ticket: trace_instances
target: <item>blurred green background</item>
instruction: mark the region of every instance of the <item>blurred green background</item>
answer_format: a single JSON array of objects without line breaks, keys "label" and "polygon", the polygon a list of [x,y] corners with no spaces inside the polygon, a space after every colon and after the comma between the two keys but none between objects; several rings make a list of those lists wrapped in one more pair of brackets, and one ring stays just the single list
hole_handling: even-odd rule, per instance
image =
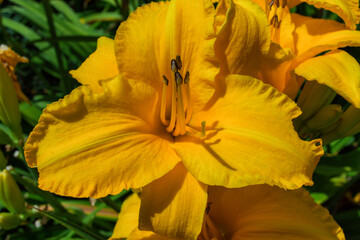
[{"label": "blurred green background", "polygon": [[[130,13],[140,6],[151,1],[135,0],[89,0],[85,1],[39,0],[7,0],[0,5],[0,44],[6,44],[19,54],[30,59],[28,64],[21,63],[16,67],[16,72],[23,91],[32,103],[20,102],[20,108],[25,139],[36,124],[43,108],[48,104],[57,100],[67,94],[79,84],[69,74],[69,70],[78,68],[81,64],[96,48],[96,41],[98,37],[103,36],[114,37],[119,24],[127,18]],[[97,200],[93,208],[88,199],[74,199],[57,196],[41,190],[36,187],[36,171],[31,170],[24,164],[21,146],[11,143],[0,145],[1,149],[12,168],[11,172],[25,197],[28,213],[24,215],[21,225],[13,229],[0,231],[0,239],[105,239],[110,237],[122,202],[131,192],[123,191],[119,195]],[[308,188],[315,200],[327,208],[344,230],[348,240],[360,239],[360,149],[359,145],[360,135],[356,135],[335,141],[325,147],[326,153],[315,171],[314,178],[315,185]],[[334,13],[321,9],[317,9],[306,4],[302,4],[291,10],[301,14],[318,18],[325,18],[341,21]],[[360,57],[360,50],[356,48],[346,48],[346,50],[359,61]],[[0,206],[1,212],[8,212],[4,206]],[[344,104],[343,99],[339,98],[335,101]],[[52,209],[55,211],[43,211]]]}]

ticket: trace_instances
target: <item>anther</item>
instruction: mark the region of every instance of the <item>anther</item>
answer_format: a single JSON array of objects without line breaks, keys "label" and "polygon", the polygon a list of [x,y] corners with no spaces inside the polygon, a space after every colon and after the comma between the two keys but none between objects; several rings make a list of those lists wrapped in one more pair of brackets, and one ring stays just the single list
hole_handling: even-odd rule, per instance
[{"label": "anther", "polygon": [[182,85],[183,79],[179,72],[175,72],[175,77],[176,83],[180,85],[181,83]]},{"label": "anther", "polygon": [[166,86],[168,86],[169,80],[165,77],[167,76],[163,75],[163,81]]},{"label": "anther", "polygon": [[179,71],[182,67],[182,63],[181,58],[178,54],[176,57],[176,63]]},{"label": "anther", "polygon": [[177,72],[179,68],[178,67],[175,59],[172,59],[171,62],[171,71],[175,73],[176,72]]},{"label": "anther", "polygon": [[285,8],[287,4],[287,0],[282,0],[282,8]]},{"label": "anther", "polygon": [[190,73],[187,71],[185,75],[184,82],[186,85],[190,80]]},{"label": "anther", "polygon": [[202,121],[201,124],[201,136],[202,138],[205,137],[205,131],[206,121]]},{"label": "anther", "polygon": [[269,4],[270,8],[270,11],[272,7],[275,1],[276,0],[271,0]]},{"label": "anther", "polygon": [[279,0],[275,0],[275,3],[278,8],[280,5],[280,4]]},{"label": "anther", "polygon": [[270,24],[276,27],[277,27],[278,23],[279,23],[278,18],[277,14],[276,16],[275,14],[270,21]]}]

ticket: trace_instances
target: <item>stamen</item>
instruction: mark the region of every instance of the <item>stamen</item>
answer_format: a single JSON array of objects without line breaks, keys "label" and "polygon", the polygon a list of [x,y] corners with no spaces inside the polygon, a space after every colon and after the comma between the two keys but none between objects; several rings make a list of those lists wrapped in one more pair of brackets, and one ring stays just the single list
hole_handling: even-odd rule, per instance
[{"label": "stamen", "polygon": [[282,8],[285,8],[287,4],[287,0],[282,0]]},{"label": "stamen", "polygon": [[192,111],[192,106],[191,101],[190,88],[189,83],[190,79],[190,75],[188,71],[187,70],[184,80],[186,91],[186,100],[187,98],[186,107],[186,113],[185,124],[189,123],[190,119],[191,121]]},{"label": "stamen", "polygon": [[177,72],[179,68],[178,67],[175,59],[172,59],[171,62],[171,70],[173,73]]},{"label": "stamen", "polygon": [[161,104],[160,117],[161,121],[164,125],[168,125],[169,123],[168,119],[167,121],[166,118],[166,109],[167,93],[167,88],[169,81],[165,76],[163,76],[164,86],[163,84],[162,100]]},{"label": "stamen", "polygon": [[172,134],[175,136],[182,135],[186,133],[185,124],[185,119],[184,108],[182,91],[182,87],[183,79],[179,73],[177,71],[175,74],[175,78],[177,85],[177,119],[174,133]]},{"label": "stamen", "polygon": [[275,15],[271,18],[270,23],[270,25],[274,25],[272,26],[276,27],[278,23],[278,17],[279,16]]},{"label": "stamen", "polygon": [[187,71],[185,75],[184,82],[186,85],[190,80],[190,73]]},{"label": "stamen", "polygon": [[[190,97],[190,87],[189,83],[190,79],[190,75],[189,72],[186,72],[184,80],[179,71],[182,66],[182,62],[180,56],[176,56],[176,59],[171,59],[171,71],[173,72],[172,77],[170,82],[164,75],[163,77],[164,87],[163,85],[162,101],[160,110],[160,114],[161,122],[166,126],[166,130],[174,136],[184,135],[187,131],[187,124],[190,120],[192,115],[192,111]],[[170,108],[169,104],[171,104],[170,119],[166,119],[169,113],[166,109]],[[168,91],[171,91],[171,103],[167,101],[169,101]],[[198,136],[200,137],[200,132],[199,132]]]},{"label": "stamen", "polygon": [[169,80],[165,77],[167,76],[163,75],[163,81],[166,86],[168,86]]},{"label": "stamen", "polygon": [[204,121],[202,121],[201,124],[201,137],[204,138],[206,134],[205,130],[206,131],[205,129],[206,123],[205,121]]},{"label": "stamen", "polygon": [[215,238],[220,240],[223,239],[223,238],[221,234],[214,224],[209,216],[205,214],[206,225],[208,226],[212,235],[216,237]]},{"label": "stamen", "polygon": [[[171,88],[172,95],[171,104],[171,113],[170,122],[167,128],[165,129],[169,132],[171,132],[174,130],[176,118],[176,83],[174,77],[175,79],[175,74],[172,75]],[[175,60],[172,60],[171,63],[172,71],[174,66],[176,65]]]},{"label": "stamen", "polygon": [[176,57],[176,61],[178,69],[179,70],[181,70],[182,66],[182,62],[180,57],[178,54]]},{"label": "stamen", "polygon": [[280,4],[279,0],[275,0],[275,3],[278,8],[280,5]]},{"label": "stamen", "polygon": [[270,11],[272,7],[275,1],[276,0],[271,0],[269,4],[270,8]]},{"label": "stamen", "polygon": [[176,71],[175,76],[176,83],[180,85],[181,83],[182,85],[183,79],[179,72],[177,72]]}]

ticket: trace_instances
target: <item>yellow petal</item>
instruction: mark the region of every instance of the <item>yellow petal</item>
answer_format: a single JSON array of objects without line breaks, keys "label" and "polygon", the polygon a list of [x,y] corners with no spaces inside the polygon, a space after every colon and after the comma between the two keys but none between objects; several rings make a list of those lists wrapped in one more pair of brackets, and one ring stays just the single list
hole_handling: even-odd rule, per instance
[{"label": "yellow petal", "polygon": [[161,178],[154,181],[142,189],[141,198],[139,229],[144,230],[152,231],[162,235],[174,238],[189,239],[196,239],[201,230],[205,210],[207,201],[207,186],[199,182],[191,175],[186,170],[182,163],[179,163],[173,170]]},{"label": "yellow petal", "polygon": [[125,238],[130,235],[130,234],[133,230],[138,228],[139,213],[140,207],[140,197],[135,193],[134,193],[124,201],[121,207],[121,209],[117,222],[113,231],[113,233],[110,239],[116,239]]},{"label": "yellow petal", "polygon": [[236,0],[230,2],[230,5],[226,15],[226,19],[224,23],[217,33],[217,38],[215,44],[215,51],[220,62],[220,67],[222,74],[244,74],[254,76],[260,67],[259,63],[264,54],[266,54],[270,47],[270,30],[268,26],[268,21],[265,12],[255,3],[249,0],[244,0],[240,1]]},{"label": "yellow petal", "polygon": [[119,76],[110,81],[104,82],[104,92],[99,94],[93,94],[88,87],[83,86],[76,89],[63,99],[48,106],[43,112],[38,124],[30,135],[25,147],[25,156],[28,163],[31,167],[37,166],[40,175],[39,180],[39,187],[45,190],[68,196],[101,198],[109,194],[116,194],[125,188],[139,188],[162,176],[172,169],[180,161],[168,143],[173,139],[154,119],[153,107],[157,97],[155,90],[142,82],[133,80],[128,81]]},{"label": "yellow petal", "polygon": [[97,47],[96,51],[87,58],[81,65],[77,70],[69,71],[75,79],[83,85],[89,86],[89,87],[94,93],[98,93],[103,91],[99,83],[99,79],[100,80],[108,79],[114,77],[119,74],[115,57],[114,46],[114,40],[106,37],[100,37],[97,42]]},{"label": "yellow petal", "polygon": [[211,202],[209,215],[212,220],[225,234],[225,239],[234,239],[255,240],[266,239],[273,240],[281,239],[302,240],[345,239],[344,235],[341,229],[326,209],[316,204],[307,191],[303,189],[288,191],[279,188],[266,185],[258,185],[235,189],[229,189],[218,187],[209,187],[209,202]]},{"label": "yellow petal", "polygon": [[312,185],[311,177],[314,169],[320,157],[323,153],[320,140],[315,140],[311,142],[301,141],[294,129],[291,120],[301,113],[294,102],[285,95],[256,79],[249,77],[237,75],[230,75],[225,79],[226,85],[226,91],[209,110],[194,114],[190,124],[193,128],[199,129],[202,121],[206,121],[206,135],[204,139],[200,139],[187,135],[177,138],[174,147],[178,153],[189,172],[201,182],[211,185],[219,185],[231,188],[264,183],[275,185],[288,189],[300,188],[303,184]]},{"label": "yellow petal", "polygon": [[150,231],[141,231],[138,229],[134,229],[131,234],[127,237],[127,240],[171,240],[171,238],[165,237]]},{"label": "yellow petal", "polygon": [[296,50],[297,60],[296,58],[297,64],[309,58],[313,57],[322,52],[348,46],[360,46],[360,31],[346,30],[343,24],[337,22],[332,20],[316,19],[299,15],[297,14],[292,14],[292,19],[296,26],[295,34],[297,37]]},{"label": "yellow petal", "polygon": [[193,110],[202,108],[211,97],[214,91],[214,78],[218,71],[215,60],[215,55],[213,47],[215,36],[213,25],[215,10],[210,0],[193,1],[191,0],[174,0],[169,2],[150,3],[139,8],[129,16],[128,20],[122,23],[117,31],[115,39],[115,47],[117,63],[120,71],[126,78],[137,79],[143,81],[154,87],[161,93],[163,86],[163,75],[170,79],[173,73],[171,71],[171,59],[175,59],[178,54],[182,60],[182,68],[180,72],[184,77],[187,70],[190,72],[191,79],[190,83],[192,103]]},{"label": "yellow petal", "polygon": [[121,207],[121,211],[118,217],[117,222],[110,240],[115,240],[127,238],[129,240],[139,240],[143,239],[149,240],[153,239],[155,240],[170,239],[163,236],[154,233],[150,231],[140,231],[138,228],[139,217],[140,205],[140,197],[134,193],[124,201]]},{"label": "yellow petal", "polygon": [[313,5],[317,8],[323,8],[327,10],[331,11],[335,13],[343,19],[347,27],[353,30],[357,29],[356,28],[356,24],[359,23],[360,19],[359,1],[357,0],[301,0],[301,2],[305,2],[309,4]]},{"label": "yellow petal", "polygon": [[324,55],[309,59],[301,64],[295,69],[295,73],[311,81],[315,80],[319,83],[323,84],[331,88],[355,106],[355,107],[360,108],[360,67],[357,61],[350,55],[344,51],[334,50]]}]

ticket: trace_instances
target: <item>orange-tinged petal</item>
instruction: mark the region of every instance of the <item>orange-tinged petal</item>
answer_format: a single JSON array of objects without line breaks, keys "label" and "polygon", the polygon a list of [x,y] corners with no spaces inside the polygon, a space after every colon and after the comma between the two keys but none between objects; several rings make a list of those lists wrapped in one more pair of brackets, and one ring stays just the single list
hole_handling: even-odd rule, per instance
[{"label": "orange-tinged petal", "polygon": [[[317,8],[323,8],[327,10],[331,11],[335,13],[343,19],[347,27],[354,30],[356,29],[356,24],[359,23],[360,19],[359,1],[357,0],[300,0],[296,0],[297,4],[301,2],[305,2],[309,4],[313,5]],[[296,3],[291,3],[293,7]]]},{"label": "orange-tinged petal", "polygon": [[139,240],[144,239],[148,240],[155,239],[153,240],[170,239],[150,231],[141,231],[138,229],[139,215],[141,201],[139,196],[135,193],[126,199],[121,207],[121,211],[118,217],[117,222],[110,240],[118,240],[126,238],[130,240]]},{"label": "orange-tinged petal", "polygon": [[345,239],[344,235],[341,229],[326,209],[315,203],[307,191],[303,189],[288,191],[279,188],[266,185],[257,185],[236,189],[228,189],[220,187],[209,187],[209,202],[211,202],[209,215],[212,220],[225,234],[225,239],[235,239],[254,240],[267,239],[271,240],[284,239],[304,240],[309,239],[315,240],[332,239]]},{"label": "orange-tinged petal", "polygon": [[89,86],[90,89],[95,93],[99,93],[103,91],[103,88],[99,85],[99,80],[102,80],[112,78],[119,74],[115,57],[114,40],[106,37],[100,37],[97,42],[97,47],[96,51],[87,58],[81,65],[77,70],[69,71],[75,79],[83,85]]},{"label": "orange-tinged petal", "polygon": [[124,201],[121,207],[121,209],[117,222],[113,231],[113,233],[110,239],[118,239],[125,238],[130,235],[130,234],[133,230],[138,228],[139,213],[140,207],[140,197],[135,193],[134,193]]},{"label": "orange-tinged petal", "polygon": [[348,46],[360,46],[360,31],[346,30],[343,24],[337,22],[332,20],[316,19],[299,15],[297,14],[292,14],[292,19],[296,26],[295,35],[297,39],[296,46],[296,53],[297,57],[296,61],[299,63],[309,58],[313,57],[322,52]]},{"label": "orange-tinged petal", "polygon": [[156,90],[142,82],[133,80],[126,80],[119,76],[110,81],[103,82],[105,92],[98,94],[93,94],[88,87],[83,86],[76,89],[63,99],[48,106],[43,112],[38,124],[30,135],[25,147],[25,156],[28,163],[31,167],[37,166],[40,175],[39,180],[39,187],[45,190],[68,196],[100,198],[109,194],[116,194],[125,188],[139,188],[162,176],[172,169],[180,161],[168,142],[173,140],[154,119],[153,107],[157,97]]},{"label": "orange-tinged petal", "polygon": [[288,189],[293,189],[312,184],[311,177],[314,169],[320,157],[323,153],[320,140],[315,140],[311,142],[301,141],[294,129],[291,120],[300,115],[301,111],[297,108],[295,103],[284,94],[280,93],[270,86],[264,84],[259,80],[249,77],[237,75],[230,75],[225,79],[226,91],[209,110],[194,114],[189,126],[199,129],[202,121],[206,121],[206,135],[204,139],[195,138],[190,135],[185,135],[177,138],[174,147],[178,153],[189,172],[201,182],[211,185],[219,185],[231,188],[264,183],[275,185]]},{"label": "orange-tinged petal", "polygon": [[169,237],[187,239],[196,239],[201,230],[205,210],[207,202],[207,186],[194,178],[185,168],[180,162],[173,170],[161,178],[154,181],[142,189],[140,214],[139,229],[151,231]]},{"label": "orange-tinged petal", "polygon": [[355,106],[355,107],[360,108],[360,67],[358,62],[350,55],[344,51],[334,50],[324,55],[312,58],[307,60],[301,64],[295,69],[295,73],[303,77],[308,80],[314,80],[331,88]]},{"label": "orange-tinged petal", "polygon": [[190,83],[192,103],[193,110],[201,109],[211,97],[214,91],[214,78],[218,71],[213,45],[215,40],[215,35],[213,27],[213,20],[215,13],[215,8],[210,0],[193,1],[191,0],[175,0],[170,2],[166,2],[150,3],[139,8],[129,16],[128,20],[122,23],[117,31],[115,39],[115,47],[117,63],[120,71],[126,78],[137,79],[143,81],[154,87],[161,93],[163,86],[163,74],[171,81],[171,60],[176,58],[178,54],[182,60],[182,69],[180,73],[185,76],[186,70],[190,72],[191,79]]},{"label": "orange-tinged petal", "polygon": [[255,74],[259,69],[262,56],[267,53],[270,47],[270,30],[268,26],[268,21],[265,12],[255,3],[250,0],[244,0],[240,1],[236,0],[234,1],[230,1],[230,5],[226,15],[226,20],[217,33],[217,38],[215,42],[215,51],[219,59],[221,72],[225,75],[230,73],[233,74],[243,74],[255,76]]}]

